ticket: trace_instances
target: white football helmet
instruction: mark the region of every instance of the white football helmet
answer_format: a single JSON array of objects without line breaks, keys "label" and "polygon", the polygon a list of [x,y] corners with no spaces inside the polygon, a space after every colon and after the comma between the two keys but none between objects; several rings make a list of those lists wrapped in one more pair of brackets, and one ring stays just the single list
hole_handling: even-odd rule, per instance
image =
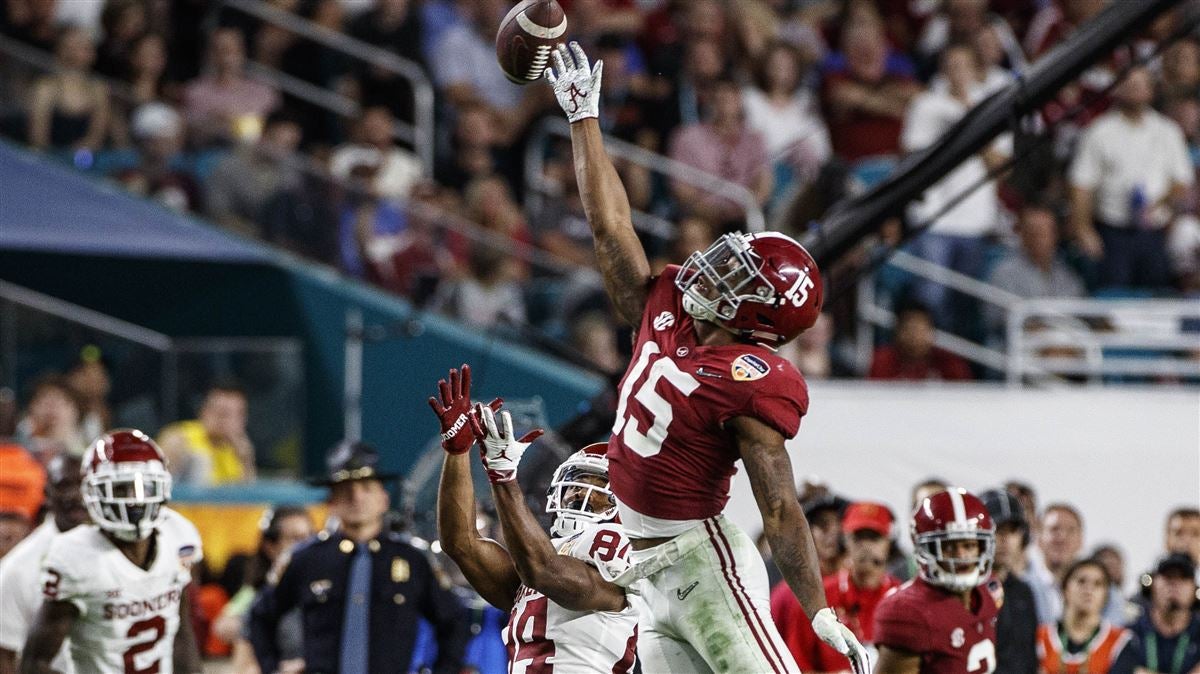
[{"label": "white football helmet", "polygon": [[83,458],[82,496],[93,522],[116,539],[131,542],[147,538],[164,517],[163,505],[170,499],[171,477],[166,468],[165,455],[152,439],[139,430],[120,429],[106,432],[90,446]]},{"label": "white football helmet", "polygon": [[[574,453],[555,470],[548,492],[546,512],[556,515],[551,527],[552,536],[558,538],[569,537],[578,533],[588,524],[615,520],[617,516],[617,504],[616,497],[609,488],[608,460],[606,456],[606,443],[593,443]],[[598,511],[593,509],[593,494],[601,494],[607,507]],[[588,477],[600,479],[601,485],[584,480]]]}]

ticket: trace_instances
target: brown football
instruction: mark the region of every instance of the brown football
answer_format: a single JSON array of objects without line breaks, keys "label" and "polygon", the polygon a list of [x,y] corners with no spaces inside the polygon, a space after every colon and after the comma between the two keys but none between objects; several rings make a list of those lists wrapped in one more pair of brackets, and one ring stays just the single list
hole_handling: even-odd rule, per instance
[{"label": "brown football", "polygon": [[554,0],[523,0],[510,10],[501,22],[496,37],[496,53],[499,64],[508,79],[519,84],[527,84],[540,78],[549,63],[552,49],[566,37],[567,19],[561,6]]}]

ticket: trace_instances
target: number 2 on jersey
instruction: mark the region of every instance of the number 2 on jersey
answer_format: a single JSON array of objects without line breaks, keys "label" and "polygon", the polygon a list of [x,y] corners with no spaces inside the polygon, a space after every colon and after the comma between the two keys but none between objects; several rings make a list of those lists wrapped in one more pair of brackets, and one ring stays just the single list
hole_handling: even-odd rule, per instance
[{"label": "number 2 on jersey", "polygon": [[159,659],[154,661],[145,667],[139,669],[135,663],[135,656],[143,652],[153,649],[166,633],[166,625],[163,616],[154,616],[145,620],[140,621],[130,626],[126,636],[132,638],[153,629],[154,633],[152,638],[134,645],[127,649],[124,653],[124,674],[157,674],[160,670]]},{"label": "number 2 on jersey", "polygon": [[660,352],[659,344],[648,340],[644,345],[633,368],[628,375],[622,387],[615,423],[613,429],[613,435],[620,435],[625,445],[641,456],[650,457],[659,453],[668,433],[668,428],[675,414],[669,402],[655,390],[657,383],[664,379],[686,397],[701,385],[694,377],[683,371],[668,357],[659,358],[649,369],[649,374],[633,396],[653,417],[653,422],[645,432],[641,431],[628,406],[630,394],[635,382],[642,377],[652,356]]}]

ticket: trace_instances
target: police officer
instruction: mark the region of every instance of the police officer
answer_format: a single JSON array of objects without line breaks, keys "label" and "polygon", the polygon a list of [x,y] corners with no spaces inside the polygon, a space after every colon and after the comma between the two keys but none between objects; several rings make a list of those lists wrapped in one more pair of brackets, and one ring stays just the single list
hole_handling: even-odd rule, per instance
[{"label": "police officer", "polygon": [[367,443],[342,443],[329,454],[327,478],[318,483],[329,487],[328,513],[341,524],[336,531],[326,531],[296,548],[277,584],[262,595],[252,609],[249,628],[251,642],[264,674],[281,670],[274,636],[278,619],[298,604],[303,615],[303,671],[309,674],[403,674],[408,673],[419,621],[422,617],[432,625],[437,637],[438,652],[434,673],[458,673],[470,627],[463,607],[449,590],[443,574],[435,571],[425,553],[384,525],[390,499],[383,482],[397,477],[379,472],[379,453]]}]

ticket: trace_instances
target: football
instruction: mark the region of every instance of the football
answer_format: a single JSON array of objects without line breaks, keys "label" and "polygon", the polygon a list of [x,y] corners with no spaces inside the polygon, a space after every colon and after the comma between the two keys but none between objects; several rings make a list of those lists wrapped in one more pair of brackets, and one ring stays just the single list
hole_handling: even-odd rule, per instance
[{"label": "football", "polygon": [[567,27],[566,15],[556,0],[523,0],[508,12],[501,22],[496,37],[496,53],[499,64],[508,79],[518,84],[527,84],[540,78],[549,63],[552,51],[565,35]]}]

